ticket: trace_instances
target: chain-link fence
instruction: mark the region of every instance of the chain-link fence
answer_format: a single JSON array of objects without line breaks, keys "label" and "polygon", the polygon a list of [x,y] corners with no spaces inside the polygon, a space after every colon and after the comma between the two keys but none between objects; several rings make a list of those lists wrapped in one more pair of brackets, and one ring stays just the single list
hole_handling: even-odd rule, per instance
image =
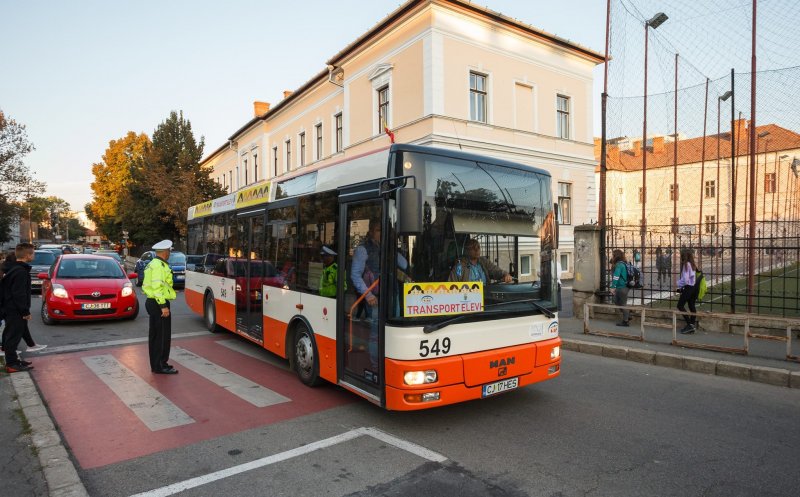
[{"label": "chain-link fence", "polygon": [[[605,257],[618,247],[631,259],[638,251],[646,285],[633,301],[655,306],[672,304],[681,249],[691,248],[711,287],[702,306],[716,312],[749,312],[797,316],[800,291],[800,112],[800,54],[796,49],[800,35],[795,25],[800,16],[800,3],[788,0],[757,1],[610,0],[607,78],[604,100],[604,156],[601,161],[601,206],[605,220]],[[756,58],[755,72],[751,64],[753,52]]]}]

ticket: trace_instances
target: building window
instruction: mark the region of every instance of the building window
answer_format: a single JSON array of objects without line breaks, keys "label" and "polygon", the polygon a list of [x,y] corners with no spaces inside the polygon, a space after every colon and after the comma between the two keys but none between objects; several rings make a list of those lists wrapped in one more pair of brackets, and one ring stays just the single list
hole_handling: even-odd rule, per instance
[{"label": "building window", "polygon": [[229,192],[231,192],[231,194],[234,190],[233,177],[233,171],[229,171]]},{"label": "building window", "polygon": [[679,196],[679,191],[678,184],[671,184],[670,186],[669,195],[670,201],[677,201]]},{"label": "building window", "polygon": [[716,198],[716,184],[715,180],[710,180],[705,182],[704,189],[704,194],[705,198]]},{"label": "building window", "polygon": [[470,120],[487,123],[487,90],[486,85],[488,76],[470,71]]},{"label": "building window", "polygon": [[306,137],[305,132],[301,132],[299,136],[300,150],[300,167],[305,166],[306,150]]},{"label": "building window", "polygon": [[638,187],[638,203],[641,204],[644,202],[644,191],[643,187]]},{"label": "building window", "polygon": [[258,155],[255,151],[253,154],[253,158],[254,178],[254,182],[258,182],[259,178],[258,173],[258,165],[257,161]]},{"label": "building window", "polygon": [[378,123],[379,127],[378,134],[382,134],[389,125],[389,86],[387,85],[377,89],[378,97]]},{"label": "building window", "polygon": [[237,164],[235,174],[236,172],[236,187],[237,189],[241,187],[241,175],[239,166]]},{"label": "building window", "polygon": [[531,255],[524,255],[520,257],[520,275],[525,276],[531,276]]},{"label": "building window", "polygon": [[[564,272],[569,271],[569,255],[567,254],[560,254],[560,261],[561,269],[560,267],[561,272]],[[557,278],[561,278],[561,274],[557,274]]]},{"label": "building window", "polygon": [[335,150],[337,153],[342,151],[343,147],[343,122],[342,113],[340,112],[334,116],[335,120]]},{"label": "building window", "polygon": [[716,233],[716,215],[705,215],[705,228],[704,232],[707,234],[712,234]]},{"label": "building window", "polygon": [[776,173],[765,173],[764,188],[764,193],[776,193]]},{"label": "building window", "polygon": [[287,140],[285,143],[286,156],[285,171],[285,172],[289,172],[291,169],[291,140]]},{"label": "building window", "polygon": [[565,225],[571,225],[571,183],[564,183],[558,182],[558,201],[561,212],[560,224]]},{"label": "building window", "polygon": [[316,134],[316,160],[320,160],[322,157],[323,143],[322,124],[320,123],[315,126]]},{"label": "building window", "polygon": [[278,176],[278,147],[276,146],[274,147],[273,148],[273,167],[274,171],[273,172],[273,177]]},{"label": "building window", "polygon": [[244,159],[242,165],[243,163],[244,177],[244,186],[247,186],[249,182],[248,173],[248,168],[247,159]]},{"label": "building window", "polygon": [[623,188],[618,188],[618,193],[619,195],[623,195]]},{"label": "building window", "polygon": [[562,95],[557,95],[557,138],[570,139],[570,98]]}]

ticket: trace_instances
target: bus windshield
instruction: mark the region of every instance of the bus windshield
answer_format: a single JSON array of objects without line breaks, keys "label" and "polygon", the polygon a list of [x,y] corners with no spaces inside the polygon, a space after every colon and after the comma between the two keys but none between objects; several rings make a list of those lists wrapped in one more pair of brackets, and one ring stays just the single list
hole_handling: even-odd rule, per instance
[{"label": "bus windshield", "polygon": [[522,165],[516,167],[415,152],[403,152],[397,160],[403,175],[413,175],[423,193],[423,231],[421,235],[397,236],[393,242],[401,256],[395,259],[409,261],[405,270],[398,262],[394,272],[398,283],[392,286],[395,293],[389,311],[389,318],[396,322],[430,323],[465,313],[472,313],[478,318],[509,317],[513,315],[538,314],[557,307],[554,250],[555,232],[550,175]]}]

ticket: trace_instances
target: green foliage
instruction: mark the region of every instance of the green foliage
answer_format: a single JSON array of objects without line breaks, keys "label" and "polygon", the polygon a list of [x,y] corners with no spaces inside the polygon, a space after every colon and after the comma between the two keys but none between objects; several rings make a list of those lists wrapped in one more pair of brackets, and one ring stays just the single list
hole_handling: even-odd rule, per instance
[{"label": "green foliage", "polygon": [[154,130],[152,142],[144,135],[129,134],[119,141],[112,141],[104,157],[104,163],[93,166],[95,180],[93,184],[94,200],[87,208],[87,213],[97,225],[99,231],[112,239],[119,239],[123,229],[129,232],[129,238],[135,245],[143,246],[164,238],[178,240],[186,235],[186,214],[190,206],[211,198],[224,195],[223,189],[210,178],[210,171],[200,168],[205,140],[195,140],[190,122],[179,112],[174,111]]}]

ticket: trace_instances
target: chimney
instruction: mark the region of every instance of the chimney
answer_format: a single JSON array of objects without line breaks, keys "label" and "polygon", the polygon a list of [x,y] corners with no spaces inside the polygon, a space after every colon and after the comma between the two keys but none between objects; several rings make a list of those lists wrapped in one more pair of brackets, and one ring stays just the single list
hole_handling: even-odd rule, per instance
[{"label": "chimney", "polygon": [[284,99],[285,99],[292,95],[293,91],[288,90],[284,90],[283,93],[283,95]]},{"label": "chimney", "polygon": [[658,137],[653,138],[653,154],[660,154],[664,153],[665,138],[662,136]]},{"label": "chimney", "polygon": [[607,162],[618,165],[620,164],[620,150],[618,144],[607,144]]},{"label": "chimney", "polygon": [[638,140],[633,142],[633,146],[634,156],[637,157],[641,157],[642,155],[642,147],[643,141]]},{"label": "chimney", "polygon": [[749,127],[749,122],[745,119],[738,119],[734,121],[733,137],[734,136],[737,142],[743,139],[747,140]]},{"label": "chimney", "polygon": [[254,101],[253,106],[254,104],[254,117],[258,117],[265,114],[269,111],[270,107],[270,103],[258,101]]}]

